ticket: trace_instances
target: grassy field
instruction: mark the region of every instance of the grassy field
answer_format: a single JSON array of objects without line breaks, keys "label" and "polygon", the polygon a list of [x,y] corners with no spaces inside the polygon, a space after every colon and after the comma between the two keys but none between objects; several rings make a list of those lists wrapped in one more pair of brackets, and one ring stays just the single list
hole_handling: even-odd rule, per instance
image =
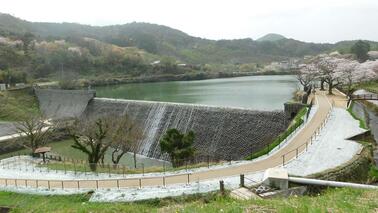
[{"label": "grassy field", "polygon": [[212,193],[204,195],[183,196],[175,198],[158,199],[134,203],[88,203],[89,195],[58,196],[48,196],[28,195],[6,192],[0,192],[0,206],[5,206],[12,207],[14,212],[189,212],[187,213],[198,212],[376,212],[378,209],[378,191],[350,189],[346,188],[339,188],[337,189],[329,189],[318,195],[312,196],[281,198],[262,200],[238,201],[227,196],[223,197],[216,193]]},{"label": "grassy field", "polygon": [[19,120],[23,118],[27,115],[34,114],[39,114],[39,110],[37,98],[33,94],[32,90],[30,89],[22,89],[18,90],[4,91],[0,92],[0,121],[15,121]]},{"label": "grassy field", "polygon": [[364,89],[368,91],[373,92],[378,94],[378,80],[374,81],[365,82],[357,85],[356,84],[356,88]]}]

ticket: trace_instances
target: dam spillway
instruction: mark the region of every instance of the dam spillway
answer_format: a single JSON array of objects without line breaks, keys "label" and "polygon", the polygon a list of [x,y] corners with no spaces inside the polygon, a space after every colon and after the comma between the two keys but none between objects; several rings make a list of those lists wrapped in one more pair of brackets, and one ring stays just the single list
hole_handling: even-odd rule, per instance
[{"label": "dam spillway", "polygon": [[160,153],[159,141],[165,132],[171,128],[176,128],[184,132],[191,130],[195,132],[195,139],[194,146],[199,156],[216,156],[222,159],[241,159],[251,153],[264,148],[267,144],[287,127],[285,116],[283,111],[264,112],[244,109],[216,107],[186,104],[180,104],[159,102],[139,101],[115,99],[95,98],[89,102],[85,112],[85,116],[96,116],[110,112],[118,114],[126,114],[132,117],[141,125],[144,134],[144,138],[137,149],[138,153],[147,156],[157,158],[166,158]]},{"label": "dam spillway", "polygon": [[[284,111],[260,111],[238,108],[217,107],[200,105],[146,101],[141,101],[117,99],[99,98],[92,97],[87,103],[80,101],[77,104],[82,106],[74,106],[73,101],[79,99],[87,100],[90,95],[87,91],[73,93],[67,91],[63,99],[58,97],[63,91],[56,93],[53,89],[46,92],[36,92],[40,102],[41,110],[44,114],[52,112],[49,108],[56,109],[52,111],[57,114],[58,109],[64,109],[68,112],[70,107],[77,109],[71,117],[76,117],[78,112],[83,108],[86,108],[81,115],[91,117],[104,115],[108,113],[123,115],[127,115],[133,118],[140,126],[144,135],[138,146],[134,148],[138,153],[150,157],[164,159],[169,159],[160,152],[159,141],[167,130],[171,128],[176,128],[184,132],[191,130],[195,133],[194,147],[196,148],[196,155],[200,157],[210,156],[225,160],[232,160],[242,159],[252,153],[260,150],[265,147],[277,136],[286,129],[288,124]],[[70,99],[66,98],[70,95],[74,96]],[[55,106],[59,102],[59,107]]]}]

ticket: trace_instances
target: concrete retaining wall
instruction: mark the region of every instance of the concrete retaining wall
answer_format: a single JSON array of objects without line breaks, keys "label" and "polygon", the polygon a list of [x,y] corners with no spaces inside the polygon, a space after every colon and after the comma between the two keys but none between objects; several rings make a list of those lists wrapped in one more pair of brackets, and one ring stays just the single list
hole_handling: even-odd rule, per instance
[{"label": "concrete retaining wall", "polygon": [[43,89],[35,89],[35,93],[38,98],[40,109],[44,116],[48,118],[59,119],[65,118],[76,117],[80,116],[85,110],[88,103],[91,99],[95,97],[95,91],[91,90],[65,90]]},{"label": "concrete retaining wall", "polygon": [[266,112],[243,109],[215,107],[196,105],[141,101],[99,98],[94,98],[88,105],[84,115],[89,116],[96,116],[110,112],[132,116],[140,125],[143,129],[145,137],[137,149],[139,153],[150,157],[166,159],[166,156],[161,155],[158,142],[164,133],[171,128],[176,128],[182,131],[194,130],[196,136],[194,145],[199,156],[211,156],[211,158],[218,157],[225,160],[234,159],[232,160],[242,159],[251,153],[259,150],[264,147],[269,143],[280,133],[287,128],[287,122],[283,111]]}]

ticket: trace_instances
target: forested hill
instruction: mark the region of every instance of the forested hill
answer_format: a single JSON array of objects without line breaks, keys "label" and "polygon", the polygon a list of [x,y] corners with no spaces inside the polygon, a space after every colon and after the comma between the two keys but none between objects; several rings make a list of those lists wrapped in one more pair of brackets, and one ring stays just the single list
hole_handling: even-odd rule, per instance
[{"label": "forested hill", "polygon": [[108,43],[114,44],[121,47],[135,47],[157,55],[166,55],[174,57],[185,63],[199,64],[212,63],[220,63],[224,64],[233,63],[269,62],[275,60],[285,59],[289,57],[301,57],[305,55],[317,54],[325,51],[329,51],[335,46],[331,44],[322,44],[308,43],[286,38],[270,40],[255,41],[251,39],[225,40],[219,40],[219,41],[203,39],[191,36],[183,32],[165,26],[143,23],[131,23],[127,24],[101,27],[69,23],[48,23],[28,22],[6,14],[0,14],[0,35],[21,35],[29,31],[41,39],[63,39],[79,37],[86,37],[93,38]]},{"label": "forested hill", "polygon": [[[0,13],[0,82],[7,81],[3,79],[34,78],[56,78],[61,76],[61,70],[89,78],[95,77],[99,79],[142,76],[171,75],[195,75],[199,78],[209,74],[229,72],[254,72],[259,69],[261,64],[293,58],[333,51],[338,49],[347,52],[355,41],[345,41],[334,44],[325,44],[309,43],[287,38],[277,34],[269,34],[255,41],[249,38],[232,40],[210,40],[191,36],[178,30],[156,24],[138,23],[100,27],[70,23],[42,23],[25,21],[7,14]],[[372,49],[378,49],[378,42],[370,42]],[[13,74],[12,78],[6,77]],[[161,62],[155,64],[156,60]]]}]

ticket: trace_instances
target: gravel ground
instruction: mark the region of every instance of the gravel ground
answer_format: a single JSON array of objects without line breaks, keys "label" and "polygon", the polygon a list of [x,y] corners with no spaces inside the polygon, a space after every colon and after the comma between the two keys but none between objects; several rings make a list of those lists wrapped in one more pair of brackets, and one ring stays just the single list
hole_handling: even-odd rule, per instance
[{"label": "gravel ground", "polygon": [[331,118],[313,145],[309,146],[308,151],[299,156],[298,159],[292,161],[285,166],[291,175],[305,176],[323,171],[332,168],[336,167],[348,161],[362,149],[362,145],[356,142],[345,139],[366,131],[366,130],[359,128],[359,122],[352,117],[346,110],[339,108],[334,108],[331,115]]}]

